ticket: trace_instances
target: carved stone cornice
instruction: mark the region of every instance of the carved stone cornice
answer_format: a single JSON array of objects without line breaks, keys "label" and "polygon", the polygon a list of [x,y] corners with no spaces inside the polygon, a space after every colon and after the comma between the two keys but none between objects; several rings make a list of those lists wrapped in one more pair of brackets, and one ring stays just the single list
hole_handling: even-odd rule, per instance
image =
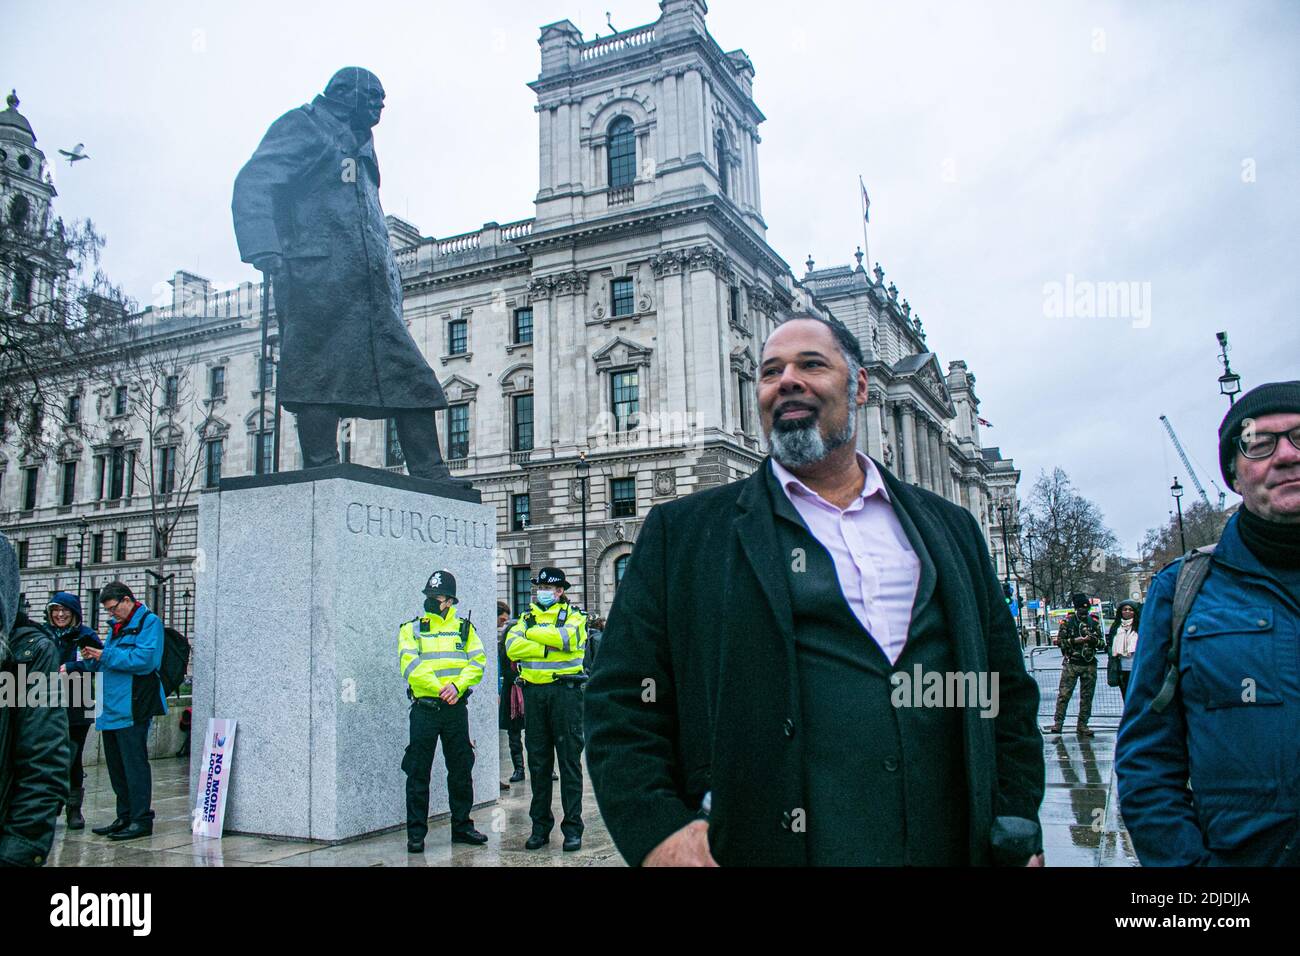
[{"label": "carved stone cornice", "polygon": [[585,293],[588,287],[589,274],[587,270],[571,270],[566,272],[536,277],[531,280],[528,287],[529,295],[534,298],[547,297],[553,295],[567,295]]},{"label": "carved stone cornice", "polygon": [[738,372],[745,377],[751,379],[755,376],[757,364],[751,351],[747,347],[732,352],[730,356],[730,367],[733,372]]},{"label": "carved stone cornice", "polygon": [[650,261],[656,277],[677,274],[684,270],[696,271],[704,269],[710,269],[727,282],[733,282],[735,274],[731,259],[722,251],[710,245],[699,245],[685,249],[681,249],[660,253],[652,257]]},{"label": "carved stone cornice", "polygon": [[770,317],[775,315],[777,307],[776,299],[765,290],[756,286],[749,289],[749,302],[756,311]]},{"label": "carved stone cornice", "polygon": [[678,274],[685,267],[687,256],[685,250],[674,250],[668,252],[660,253],[653,256],[650,261],[651,266],[656,277]]},{"label": "carved stone cornice", "polygon": [[713,271],[721,278],[728,282],[734,281],[734,271],[731,260],[726,254],[712,246],[697,246],[690,249],[688,262],[689,268],[693,271],[708,269]]}]

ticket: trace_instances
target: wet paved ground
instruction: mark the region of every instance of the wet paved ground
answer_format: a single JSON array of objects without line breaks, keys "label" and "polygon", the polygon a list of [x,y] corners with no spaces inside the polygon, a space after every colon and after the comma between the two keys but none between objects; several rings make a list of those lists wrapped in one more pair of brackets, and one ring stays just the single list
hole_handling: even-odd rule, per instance
[{"label": "wet paved ground", "polygon": [[[406,853],[404,831],[400,830],[333,847],[242,836],[211,840],[191,836],[187,762],[172,757],[153,761],[155,825],[152,837],[118,844],[91,833],[91,827],[112,821],[114,801],[104,766],[88,768],[85,830],[69,833],[60,820],[50,866],[507,866],[619,866],[623,864],[599,816],[587,777],[583,813],[586,828],[582,851],[563,853],[558,825],[547,847],[532,852],[522,849],[530,830],[528,814],[529,786],[526,780],[501,794],[499,805],[480,808],[474,815],[476,826],[490,838],[482,848],[451,844],[448,820],[432,823],[423,856]],[[1071,733],[1044,736],[1047,791],[1040,813],[1047,866],[1136,866],[1128,835],[1119,819],[1112,772],[1116,720],[1093,720],[1097,736],[1088,740]],[[561,817],[558,782],[553,790],[556,820]],[[507,755],[501,779],[509,776],[508,751],[503,742],[502,752]]]},{"label": "wet paved ground", "polygon": [[1113,762],[1117,720],[1102,722],[1094,720],[1091,726],[1097,736],[1083,739],[1075,733],[1045,734],[1046,791],[1040,814],[1044,835],[1045,860],[1048,866],[1138,866],[1129,837],[1120,820],[1113,774]]},{"label": "wet paved ground", "polygon": [[[482,866],[495,867],[556,866],[619,866],[624,865],[601,821],[585,774],[583,816],[586,827],[581,851],[566,853],[561,850],[559,783],[554,784],[553,801],[557,825],[548,845],[536,851],[524,851],[523,844],[531,831],[528,810],[531,788],[526,780],[501,793],[498,805],[481,807],[473,813],[476,827],[490,838],[485,846],[451,845],[449,821],[445,818],[431,824],[424,855],[407,854],[404,829],[333,847],[244,836],[227,836],[219,840],[194,837],[190,832],[187,761],[177,758],[152,760],[156,820],[152,836],[119,844],[91,833],[91,827],[112,822],[115,802],[104,765],[87,768],[86,830],[69,832],[61,818],[48,864],[55,866]],[[506,759],[501,780],[507,779],[511,771],[504,734],[501,747]],[[435,762],[435,773],[444,772],[440,757]]]}]

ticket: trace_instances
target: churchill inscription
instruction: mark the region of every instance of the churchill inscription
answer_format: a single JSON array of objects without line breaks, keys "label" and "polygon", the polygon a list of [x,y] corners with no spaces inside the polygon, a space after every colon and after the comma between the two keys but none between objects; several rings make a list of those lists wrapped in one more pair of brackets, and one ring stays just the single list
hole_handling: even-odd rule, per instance
[{"label": "churchill inscription", "polygon": [[495,546],[495,529],[490,523],[433,513],[427,516],[419,511],[399,509],[356,501],[348,502],[345,512],[345,525],[350,534],[374,537],[417,540],[423,543],[454,545],[469,549],[493,550]]}]

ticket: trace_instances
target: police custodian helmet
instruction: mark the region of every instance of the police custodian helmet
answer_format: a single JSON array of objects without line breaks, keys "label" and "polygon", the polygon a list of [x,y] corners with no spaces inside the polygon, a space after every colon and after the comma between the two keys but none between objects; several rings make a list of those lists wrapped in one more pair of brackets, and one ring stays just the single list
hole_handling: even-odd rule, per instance
[{"label": "police custodian helmet", "polygon": [[542,567],[535,578],[531,578],[531,583],[538,586],[547,586],[567,588],[571,587],[562,570],[552,567]]},{"label": "police custodian helmet", "polygon": [[457,602],[456,579],[450,571],[444,569],[433,572],[423,589],[423,593],[428,596],[443,595],[453,602]]}]

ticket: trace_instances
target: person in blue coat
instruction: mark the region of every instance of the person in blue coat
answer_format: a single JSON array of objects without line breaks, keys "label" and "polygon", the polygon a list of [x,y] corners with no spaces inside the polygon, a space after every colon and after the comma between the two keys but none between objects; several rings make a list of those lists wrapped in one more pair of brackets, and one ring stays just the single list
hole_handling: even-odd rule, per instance
[{"label": "person in blue coat", "polygon": [[136,600],[128,585],[114,581],[100,590],[99,601],[115,622],[102,650],[84,648],[82,660],[66,666],[68,671],[87,670],[103,673],[103,709],[96,721],[117,804],[115,821],[91,831],[117,841],[134,839],[152,834],[154,814],[151,805],[151,777],[147,743],[151,718],[168,713],[159,672],[165,643],[162,622],[148,607]]},{"label": "person in blue coat", "polygon": [[[67,704],[70,754],[69,797],[65,807],[68,830],[83,830],[85,823],[81,812],[84,798],[83,751],[93,717],[94,699],[88,692],[92,686],[88,674],[82,674],[86,679],[79,684],[79,693],[69,695]],[[79,651],[84,648],[102,649],[103,643],[95,632],[83,623],[82,608],[78,595],[62,591],[54,594],[46,608],[46,619],[59,647],[61,663],[65,666],[79,661]]]},{"label": "person in blue coat", "polygon": [[1175,583],[1186,556],[1172,563],[1154,578],[1141,619],[1135,662],[1117,743],[1116,772],[1122,814],[1142,865],[1294,866],[1300,864],[1300,598],[1300,381],[1261,385],[1238,400],[1220,426],[1220,464],[1225,478],[1243,498],[1241,508],[1227,523],[1210,559],[1209,572],[1188,611],[1179,644],[1177,692],[1161,711],[1154,705],[1164,683],[1170,650]]}]

